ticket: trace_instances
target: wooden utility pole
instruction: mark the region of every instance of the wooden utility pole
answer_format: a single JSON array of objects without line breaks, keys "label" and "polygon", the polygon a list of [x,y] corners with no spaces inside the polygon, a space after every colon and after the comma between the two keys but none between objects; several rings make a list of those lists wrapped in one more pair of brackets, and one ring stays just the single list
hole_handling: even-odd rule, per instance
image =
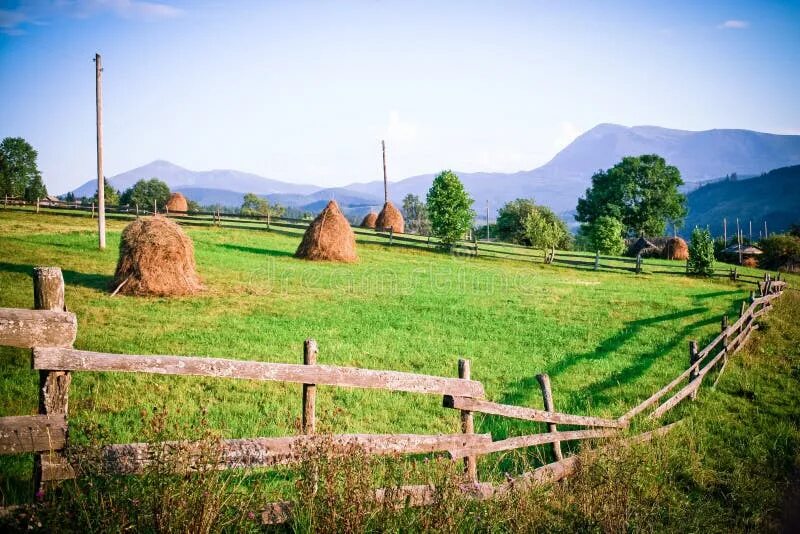
[{"label": "wooden utility pole", "polygon": [[765,219],[764,224],[764,237],[765,239],[768,238],[767,222]]},{"label": "wooden utility pole", "polygon": [[751,244],[752,246],[753,241],[752,222],[752,220],[750,220],[749,223],[749,244]]},{"label": "wooden utility pole", "polygon": [[727,247],[727,222],[726,218],[723,218],[723,234],[725,246]]},{"label": "wooden utility pole", "polygon": [[387,178],[386,157],[385,142],[386,141],[382,140],[382,147],[383,165],[383,169],[384,189],[385,203],[388,203],[388,187]]},{"label": "wooden utility pole", "polygon": [[486,219],[487,221],[486,236],[488,242],[490,238],[490,232],[489,227],[490,223],[489,212],[489,201],[487,198],[486,205]]},{"label": "wooden utility pole", "polygon": [[741,232],[739,223],[739,219],[737,217],[736,221],[737,231],[737,241],[739,257],[739,263],[741,266],[742,262],[742,245]]},{"label": "wooden utility pole", "polygon": [[98,221],[99,247],[102,251],[106,247],[105,224],[104,180],[103,167],[103,151],[102,128],[102,70],[101,56],[97,53],[94,60],[96,65],[96,122],[97,144],[97,180],[98,202]]}]

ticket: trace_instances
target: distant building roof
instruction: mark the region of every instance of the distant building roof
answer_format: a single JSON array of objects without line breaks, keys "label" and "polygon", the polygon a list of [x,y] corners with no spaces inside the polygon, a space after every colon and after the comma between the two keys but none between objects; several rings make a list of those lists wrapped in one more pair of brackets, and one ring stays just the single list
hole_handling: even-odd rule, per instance
[{"label": "distant building roof", "polygon": [[732,245],[723,250],[724,252],[734,254],[739,254],[741,247],[741,253],[744,255],[758,255],[763,253],[762,250],[754,246],[745,244],[741,245],[735,244],[737,245]]}]

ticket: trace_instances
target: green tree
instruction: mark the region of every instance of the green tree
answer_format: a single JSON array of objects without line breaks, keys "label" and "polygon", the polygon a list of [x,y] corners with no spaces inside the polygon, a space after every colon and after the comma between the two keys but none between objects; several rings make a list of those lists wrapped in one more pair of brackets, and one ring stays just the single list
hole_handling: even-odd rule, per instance
[{"label": "green tree", "polygon": [[433,235],[439,237],[444,245],[449,247],[459,239],[471,228],[473,219],[475,214],[471,207],[473,202],[467,193],[457,175],[450,170],[446,170],[436,176],[427,195],[427,204]]},{"label": "green tree", "polygon": [[22,138],[6,137],[0,144],[0,196],[24,197],[28,188],[32,193],[44,191],[46,197],[46,190],[42,182],[40,173],[37,166],[37,151],[26,141]]},{"label": "green tree", "polygon": [[28,202],[34,202],[47,196],[47,190],[42,180],[41,176],[38,174],[33,176],[26,186],[23,195],[24,200]]},{"label": "green tree", "polygon": [[417,196],[409,193],[403,200],[403,212],[405,220],[407,233],[415,233],[421,235],[430,235],[430,221],[426,204]]},{"label": "green tree", "polygon": [[528,237],[525,227],[524,222],[529,215],[536,210],[537,207],[533,199],[527,199],[519,198],[505,204],[499,211],[496,223],[497,231],[497,237],[502,241],[531,246],[532,244]]},{"label": "green tree", "polygon": [[603,254],[616,255],[621,255],[625,248],[623,237],[624,225],[616,218],[604,215],[587,225],[583,225],[581,231],[588,238],[592,251],[598,251]]},{"label": "green tree", "polygon": [[658,236],[664,234],[668,220],[679,226],[686,214],[685,203],[685,196],[678,192],[678,187],[683,184],[679,170],[675,167],[667,164],[663,158],[657,155],[644,155],[637,157],[626,157],[619,163],[607,171],[600,171],[592,176],[592,185],[586,192],[585,197],[578,200],[576,220],[590,225],[601,216],[609,216],[620,220],[627,231],[640,235]]},{"label": "green tree", "polygon": [[[115,189],[111,185],[108,180],[104,178],[104,202],[106,206],[116,206],[120,204],[120,193]],[[94,196],[89,200],[96,205],[98,204],[98,194],[96,189]]]},{"label": "green tree", "polygon": [[279,217],[285,213],[285,208],[276,203],[272,204],[266,199],[260,197],[253,193],[246,193],[243,198],[243,203],[241,207],[241,214],[255,216],[256,215],[274,217]]},{"label": "green tree", "polygon": [[201,207],[199,203],[195,201],[188,199],[187,200],[187,212],[190,213],[197,213],[201,211]]},{"label": "green tree", "polygon": [[123,192],[120,198],[121,203],[127,205],[138,205],[139,209],[148,211],[153,209],[154,201],[157,205],[159,210],[162,210],[169,198],[171,193],[167,184],[154,177],[149,180],[139,180],[130,188]]},{"label": "green tree", "polygon": [[759,266],[763,268],[772,269],[784,268],[791,271],[800,266],[800,237],[791,233],[785,234],[774,234],[760,241],[758,246],[762,249],[763,254],[759,259]]},{"label": "green tree", "polygon": [[714,269],[714,244],[709,230],[696,227],[692,233],[688,249],[689,249],[688,269],[690,273],[707,276],[713,275]]},{"label": "green tree", "polygon": [[536,206],[535,209],[528,214],[523,221],[523,225],[526,238],[532,247],[546,249],[552,248],[565,249],[569,249],[571,245],[571,236],[565,222],[560,219],[551,209],[543,206]]}]

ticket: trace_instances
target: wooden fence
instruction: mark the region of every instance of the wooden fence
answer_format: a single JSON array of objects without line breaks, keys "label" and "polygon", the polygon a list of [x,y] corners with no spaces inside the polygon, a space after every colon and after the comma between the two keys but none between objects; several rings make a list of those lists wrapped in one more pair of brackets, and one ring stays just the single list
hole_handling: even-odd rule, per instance
[{"label": "wooden fence", "polygon": [[[599,271],[626,272],[637,274],[668,274],[681,275],[686,273],[686,264],[682,262],[653,261],[639,256],[634,258],[559,250],[546,251],[516,244],[492,241],[459,240],[448,250],[457,255],[479,257],[493,257],[516,261],[545,263],[565,267]],[[169,216],[178,223],[189,226],[212,226],[236,229],[281,231],[296,233],[304,232],[311,220],[261,215],[231,214],[199,211],[190,213],[173,213]],[[380,243],[391,246],[432,249],[442,246],[437,238],[412,234],[398,234],[389,229],[369,229],[353,226],[357,241],[368,243]],[[33,204],[37,212],[52,210],[62,213],[94,214],[94,207],[76,202],[42,202]],[[123,206],[106,206],[107,217],[129,220],[140,215],[150,215],[154,212],[143,207]],[[714,271],[714,277],[726,277],[754,283],[762,278],[739,273],[729,268],[719,268]],[[32,205],[19,199],[7,199],[5,206],[21,206],[23,210]]]},{"label": "wooden fence", "polygon": [[[483,384],[471,378],[469,360],[459,360],[458,378],[317,364],[317,342],[306,340],[302,365],[188,356],[124,355],[72,349],[77,331],[77,317],[65,308],[63,278],[59,268],[36,268],[33,273],[35,310],[0,308],[0,345],[27,348],[32,350],[32,369],[39,371],[39,415],[0,417],[0,454],[35,453],[34,480],[37,493],[45,490],[52,482],[82,475],[80,463],[69,460],[68,401],[72,372],[127,372],[302,383],[303,435],[221,440],[214,467],[221,469],[263,467],[296,463],[310,446],[324,441],[328,455],[347,454],[354,446],[371,455],[395,455],[441,453],[465,461],[465,482],[461,487],[464,494],[478,498],[487,498],[530,483],[558,480],[574,472],[577,457],[562,458],[560,441],[612,438],[627,428],[633,418],[651,409],[649,418],[658,419],[686,398],[695,398],[704,379],[716,370],[715,385],[729,358],[740,349],[758,326],[757,319],[768,311],[786,287],[786,282],[766,280],[742,307],[740,317],[731,324],[723,316],[720,334],[700,351],[694,341],[689,342],[689,367],[671,382],[618,419],[570,414],[555,411],[548,375],[539,375],[545,410],[497,403],[485,399]],[[315,434],[316,385],[377,389],[443,396],[443,407],[460,412],[461,433],[441,435],[393,434],[346,434],[321,437]],[[101,447],[102,468],[109,473],[133,475],[146,471],[166,451],[180,449],[189,459],[175,469],[194,469],[207,463],[200,441],[114,444]],[[478,455],[530,447],[549,443],[557,460],[500,485],[478,481],[476,468]],[[548,432],[494,441],[490,434],[474,434],[474,412],[548,424]],[[398,499],[399,503],[426,504],[436,497],[429,486],[409,486],[400,488],[375,490],[375,500]],[[268,504],[261,517],[266,524],[287,521],[292,506],[286,501]],[[628,441],[646,441],[673,428],[669,425],[654,432],[634,436]],[[583,426],[584,430],[559,430],[557,425]],[[662,402],[675,388],[683,386]]]}]

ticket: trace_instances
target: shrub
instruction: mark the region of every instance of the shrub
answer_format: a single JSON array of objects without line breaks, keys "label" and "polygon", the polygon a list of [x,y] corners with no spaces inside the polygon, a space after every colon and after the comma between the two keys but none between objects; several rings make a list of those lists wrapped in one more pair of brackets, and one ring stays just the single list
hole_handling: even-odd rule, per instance
[{"label": "shrub", "polygon": [[625,248],[625,244],[622,235],[624,228],[622,222],[615,218],[610,216],[601,216],[592,223],[583,227],[582,230],[587,236],[593,248],[603,254],[618,255],[622,254]]},{"label": "shrub", "polygon": [[571,245],[571,240],[570,233],[566,225],[553,211],[546,207],[542,206],[536,206],[535,209],[528,214],[523,221],[523,225],[526,237],[531,246],[544,249],[551,248],[568,249]]},{"label": "shrub", "polygon": [[471,227],[475,214],[471,207],[473,201],[467,193],[457,175],[451,171],[447,170],[442,172],[435,178],[427,196],[427,203],[431,225],[433,235],[440,238],[443,244],[448,247],[464,236]]},{"label": "shrub", "polygon": [[771,236],[762,240],[759,245],[764,254],[759,258],[759,262],[762,268],[775,269],[785,269],[791,271],[800,269],[800,238],[790,234],[774,234]]},{"label": "shrub", "polygon": [[691,240],[689,247],[688,271],[693,274],[709,276],[713,274],[715,257],[714,256],[714,244],[710,233],[708,229],[695,228],[692,233]]}]

